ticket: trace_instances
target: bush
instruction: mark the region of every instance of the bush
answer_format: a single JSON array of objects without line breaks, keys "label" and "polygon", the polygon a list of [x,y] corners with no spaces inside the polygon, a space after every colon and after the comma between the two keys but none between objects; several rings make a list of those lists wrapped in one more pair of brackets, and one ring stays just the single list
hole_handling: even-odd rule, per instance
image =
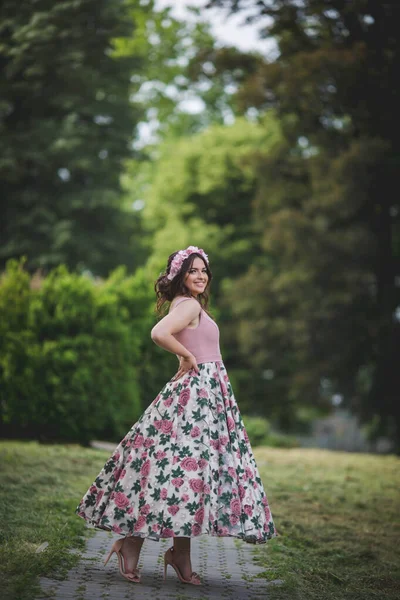
[{"label": "bush", "polygon": [[63,266],[56,268],[44,279],[32,278],[23,270],[23,262],[10,261],[0,283],[0,309],[2,316],[0,328],[0,373],[1,389],[0,428],[3,435],[37,438],[43,441],[75,441],[86,443],[94,437],[118,438],[123,436],[142,412],[139,387],[140,349],[144,335],[148,336],[153,320],[150,308],[153,302],[152,293],[141,271],[127,278],[124,269],[118,269],[106,281],[96,282],[86,276],[71,273]]},{"label": "bush", "polygon": [[301,446],[298,441],[294,436],[278,433],[271,431],[271,426],[269,422],[266,418],[258,416],[248,416],[243,415],[242,418],[252,447],[260,446],[262,445],[266,446],[290,448]]},{"label": "bush", "polygon": [[242,416],[243,420],[251,445],[254,446],[265,445],[267,439],[270,432],[271,427],[269,422],[266,418],[257,416]]}]

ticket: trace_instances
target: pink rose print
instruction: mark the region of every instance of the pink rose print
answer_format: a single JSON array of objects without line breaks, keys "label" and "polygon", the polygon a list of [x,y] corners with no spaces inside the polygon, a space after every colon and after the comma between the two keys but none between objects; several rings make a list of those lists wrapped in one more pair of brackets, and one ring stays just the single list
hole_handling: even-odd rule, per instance
[{"label": "pink rose print", "polygon": [[163,402],[165,406],[169,407],[173,403],[173,399],[171,397],[166,399]]},{"label": "pink rose print", "polygon": [[244,438],[247,443],[249,443],[249,438],[246,430],[244,428],[243,432]]},{"label": "pink rose print", "polygon": [[253,512],[253,510],[251,506],[247,504],[245,504],[243,508],[244,513],[249,516],[252,516]]},{"label": "pink rose print", "polygon": [[145,496],[145,492],[143,491],[141,491],[139,495],[139,498],[144,498]]},{"label": "pink rose print", "polygon": [[140,513],[146,516],[149,514],[150,510],[150,505],[148,504],[146,504],[141,508]]},{"label": "pink rose print", "polygon": [[177,505],[170,505],[167,510],[171,515],[175,515],[179,510],[179,506]]},{"label": "pink rose print", "polygon": [[232,513],[238,515],[240,515],[241,511],[241,504],[239,499],[237,498],[235,498],[231,500],[230,504],[230,508]]},{"label": "pink rose print", "polygon": [[162,420],[160,430],[161,428],[162,433],[167,434],[169,434],[171,431],[173,427],[173,425],[172,421],[166,420]]},{"label": "pink rose print", "polygon": [[220,382],[220,385],[223,396],[227,395],[227,388],[224,382]]},{"label": "pink rose print", "polygon": [[196,493],[200,493],[203,489],[204,485],[202,479],[190,479],[189,481],[189,485],[192,490]]},{"label": "pink rose print", "polygon": [[198,392],[198,396],[201,398],[208,398],[208,393],[206,389],[205,388],[201,388]]},{"label": "pink rose print", "polygon": [[179,397],[179,401],[180,405],[185,406],[186,406],[190,398],[190,390],[187,388],[186,388],[182,390]]},{"label": "pink rose print", "polygon": [[140,480],[140,484],[143,489],[147,484],[147,477],[142,477]]},{"label": "pink rose print", "polygon": [[223,408],[222,404],[219,404],[218,402],[217,407],[217,413],[219,414],[223,412]]},{"label": "pink rose print", "polygon": [[190,457],[185,457],[181,462],[181,468],[185,470],[186,471],[196,471],[198,467],[197,462],[194,458]]},{"label": "pink rose print", "polygon": [[120,527],[119,525],[115,524],[112,527],[112,529],[115,533],[122,534],[123,532]]},{"label": "pink rose print", "polygon": [[187,494],[183,494],[181,498],[182,502],[187,502],[189,499],[189,495]]},{"label": "pink rose print", "polygon": [[267,498],[268,497],[264,496],[262,497],[262,501],[261,501],[264,506],[268,504]]},{"label": "pink rose print", "polygon": [[168,492],[166,488],[162,488],[160,495],[161,499],[164,500],[167,498]]},{"label": "pink rose print", "polygon": [[211,490],[209,485],[208,484],[204,484],[203,490],[204,494],[208,495],[208,493],[209,495]]},{"label": "pink rose print", "polygon": [[192,526],[192,535],[195,536],[200,535],[201,533],[201,525],[197,523],[194,523]]},{"label": "pink rose print", "polygon": [[142,529],[146,522],[146,518],[144,515],[140,515],[137,520],[134,526],[134,530],[138,532],[141,528]]},{"label": "pink rose print", "polygon": [[229,440],[227,436],[223,435],[219,438],[220,445],[225,446],[228,444]]},{"label": "pink rose print", "polygon": [[152,530],[153,532],[157,532],[159,530],[160,526],[159,524],[153,524],[152,526]]},{"label": "pink rose print", "polygon": [[179,462],[179,458],[178,456],[174,456],[173,459],[173,464],[177,464],[175,463]]},{"label": "pink rose print", "polygon": [[120,468],[116,468],[113,473],[114,479],[116,481],[118,481],[119,480],[122,469]]},{"label": "pink rose print", "polygon": [[150,460],[146,460],[143,464],[140,471],[141,474],[146,477],[149,475],[150,471]]},{"label": "pink rose print", "polygon": [[174,537],[174,533],[172,529],[166,528],[165,527],[162,531],[163,538],[164,537]]},{"label": "pink rose print", "polygon": [[134,510],[132,506],[127,510],[127,514],[132,514]]},{"label": "pink rose print", "polygon": [[210,441],[210,445],[216,450],[220,449],[219,448],[219,440],[217,440],[211,439]]},{"label": "pink rose print", "polygon": [[197,437],[199,436],[201,432],[199,427],[198,426],[194,426],[191,431],[191,437]]},{"label": "pink rose print", "polygon": [[271,515],[270,510],[268,505],[264,507],[265,516],[267,521],[270,521]]},{"label": "pink rose print", "polygon": [[232,417],[229,416],[227,419],[227,423],[228,431],[232,431],[235,427],[235,423]]},{"label": "pink rose print", "polygon": [[229,533],[229,529],[226,527],[220,527],[218,531],[220,535],[225,536],[227,536]]},{"label": "pink rose print", "polygon": [[148,454],[147,450],[146,452],[145,450],[143,453],[142,451],[141,458],[143,459],[147,458]]},{"label": "pink rose print", "polygon": [[241,459],[241,453],[239,449],[236,451],[236,457],[239,459]]},{"label": "pink rose print", "polygon": [[198,465],[200,469],[204,469],[208,464],[207,460],[206,460],[202,458],[198,460]]},{"label": "pink rose print", "polygon": [[231,477],[235,478],[236,476],[236,470],[232,467],[228,467],[228,472]]},{"label": "pink rose print", "polygon": [[133,448],[140,448],[143,444],[144,440],[144,436],[140,434],[139,434],[134,438],[133,443]]},{"label": "pink rose print", "polygon": [[239,485],[238,488],[239,498],[242,499],[244,498],[245,494],[245,488],[241,485]]},{"label": "pink rose print", "polygon": [[182,415],[184,411],[184,407],[181,405],[179,405],[178,408],[177,412],[178,416]]},{"label": "pink rose print", "polygon": [[235,514],[231,514],[233,515],[230,515],[229,520],[231,524],[232,525],[236,525],[239,521],[239,516]]},{"label": "pink rose print", "polygon": [[112,459],[113,460],[116,462],[118,461],[120,457],[120,453],[118,451],[113,454]]},{"label": "pink rose print", "polygon": [[155,457],[157,460],[161,460],[167,456],[167,453],[163,451],[160,450],[155,453]]},{"label": "pink rose print", "polygon": [[104,494],[104,492],[102,489],[98,494],[96,500],[96,504],[97,506],[100,502]]},{"label": "pink rose print", "polygon": [[133,458],[131,453],[130,453],[127,458],[126,461],[127,463],[131,462]]},{"label": "pink rose print", "polygon": [[201,507],[195,512],[194,519],[197,523],[202,524],[204,520],[204,516],[205,512],[203,507]]},{"label": "pink rose print", "polygon": [[94,493],[98,490],[97,489],[96,485],[92,485],[89,490],[90,493]]},{"label": "pink rose print", "polygon": [[119,479],[123,479],[124,478],[126,474],[126,470],[124,469],[122,470],[121,471],[119,477]]},{"label": "pink rose print", "polygon": [[251,468],[250,467],[246,467],[245,471],[247,476],[250,480],[253,476],[253,472]]},{"label": "pink rose print", "polygon": [[180,487],[183,485],[184,481],[182,478],[175,478],[171,480],[171,482],[174,486],[179,488]]},{"label": "pink rose print", "polygon": [[149,448],[154,445],[154,440],[151,438],[146,438],[145,442],[144,443],[145,448]]},{"label": "pink rose print", "polygon": [[129,505],[129,500],[127,496],[122,492],[117,492],[115,495],[114,501],[117,507],[121,509],[122,509]]}]

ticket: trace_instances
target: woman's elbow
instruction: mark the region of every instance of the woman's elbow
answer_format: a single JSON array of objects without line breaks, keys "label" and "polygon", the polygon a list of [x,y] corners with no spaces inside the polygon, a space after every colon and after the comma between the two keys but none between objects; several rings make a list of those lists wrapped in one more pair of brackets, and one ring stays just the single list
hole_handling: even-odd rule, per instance
[{"label": "woman's elbow", "polygon": [[151,331],[151,339],[156,343],[160,342],[164,337],[164,333],[158,330],[157,327],[154,327]]}]

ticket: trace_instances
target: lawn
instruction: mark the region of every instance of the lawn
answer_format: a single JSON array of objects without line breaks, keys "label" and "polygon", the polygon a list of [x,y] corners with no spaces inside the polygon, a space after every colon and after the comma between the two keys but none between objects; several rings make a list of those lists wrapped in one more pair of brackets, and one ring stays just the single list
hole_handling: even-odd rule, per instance
[{"label": "lawn", "polygon": [[265,569],[264,576],[270,580],[279,578],[285,581],[284,585],[271,588],[270,600],[284,599],[297,600],[368,600],[378,598],[382,600],[398,600],[400,596],[400,458],[393,455],[384,456],[330,451],[319,449],[257,449],[256,456],[279,536],[257,550],[257,560]]},{"label": "lawn", "polygon": [[[255,560],[264,567],[263,576],[269,580],[282,579],[286,582],[280,586],[271,586],[268,600],[340,600],[399,599],[400,592],[400,458],[393,456],[379,456],[309,449],[256,448],[255,453],[279,536],[264,545],[254,547]],[[39,594],[38,579],[43,575],[62,577],[79,558],[68,552],[69,548],[82,548],[88,531],[83,520],[73,514],[77,504],[109,456],[110,452],[65,445],[44,446],[34,442],[8,442],[0,442],[0,498],[1,514],[0,578],[2,585],[1,595],[4,600],[30,600]],[[36,552],[43,542],[49,543],[43,552]]]}]

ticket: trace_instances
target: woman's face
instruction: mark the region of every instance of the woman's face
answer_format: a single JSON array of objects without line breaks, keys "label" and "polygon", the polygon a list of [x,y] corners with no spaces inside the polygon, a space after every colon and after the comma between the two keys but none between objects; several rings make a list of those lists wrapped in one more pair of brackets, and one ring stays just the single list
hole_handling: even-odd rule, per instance
[{"label": "woman's face", "polygon": [[193,262],[190,268],[186,274],[184,279],[184,283],[192,296],[196,296],[204,292],[208,282],[208,277],[205,263],[200,257],[196,257]]}]

